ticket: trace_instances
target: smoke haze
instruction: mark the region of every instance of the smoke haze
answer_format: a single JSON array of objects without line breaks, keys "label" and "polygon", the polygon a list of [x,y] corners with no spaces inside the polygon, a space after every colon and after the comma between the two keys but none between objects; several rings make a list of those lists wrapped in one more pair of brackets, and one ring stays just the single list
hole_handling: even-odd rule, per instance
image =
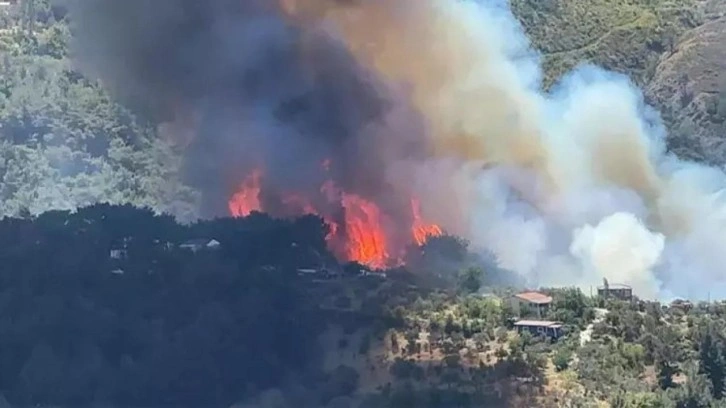
[{"label": "smoke haze", "polygon": [[395,220],[409,221],[408,196],[418,197],[425,218],[497,255],[501,267],[520,273],[533,286],[562,284],[586,287],[608,281],[632,285],[638,295],[655,298],[725,296],[726,209],[722,192],[726,184],[724,171],[678,160],[664,151],[662,123],[627,78],[586,65],[567,75],[549,93],[542,92],[538,59],[504,1],[407,0],[213,0],[202,2],[195,0],[84,0],[71,3],[77,64],[139,109],[151,113],[178,142],[187,144],[186,167],[189,179],[202,189],[206,201],[201,216],[225,215],[227,199],[252,168],[264,167],[271,190],[296,190],[315,195],[326,176],[319,163],[331,157],[335,182],[345,189],[375,201]]}]

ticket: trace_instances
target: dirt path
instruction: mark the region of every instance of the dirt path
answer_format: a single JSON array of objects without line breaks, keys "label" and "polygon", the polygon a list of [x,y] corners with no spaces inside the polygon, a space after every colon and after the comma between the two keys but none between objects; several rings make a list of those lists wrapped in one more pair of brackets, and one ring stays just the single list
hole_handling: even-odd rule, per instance
[{"label": "dirt path", "polygon": [[606,309],[595,308],[595,318],[592,323],[587,326],[586,329],[580,332],[580,347],[584,346],[587,342],[591,341],[594,325],[604,320],[604,319],[608,312]]}]

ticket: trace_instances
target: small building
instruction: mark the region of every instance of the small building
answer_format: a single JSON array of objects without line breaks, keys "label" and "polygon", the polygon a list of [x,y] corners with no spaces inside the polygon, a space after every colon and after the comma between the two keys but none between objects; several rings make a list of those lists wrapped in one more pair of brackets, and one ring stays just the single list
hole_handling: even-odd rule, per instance
[{"label": "small building", "polygon": [[316,282],[333,280],[341,277],[341,274],[334,270],[322,267],[324,268],[301,268],[297,269],[297,275],[303,277],[309,277],[312,281]]},{"label": "small building", "polygon": [[632,288],[630,286],[622,284],[608,284],[607,282],[601,286],[597,287],[598,296],[605,298],[613,298],[618,299],[624,301],[631,301],[633,298]]},{"label": "small building", "polygon": [[556,340],[564,334],[563,326],[560,322],[540,320],[519,320],[514,323],[514,326],[518,333],[528,332],[534,336],[543,336],[553,340]]},{"label": "small building", "polygon": [[183,249],[191,250],[193,252],[197,252],[201,250],[214,250],[219,248],[221,244],[217,240],[213,239],[194,239],[183,242],[179,247]]},{"label": "small building", "polygon": [[174,249],[175,245],[171,242],[166,241],[162,241],[158,239],[156,239],[152,242],[154,242],[154,246],[161,249],[165,251],[170,251]]},{"label": "small building", "polygon": [[300,276],[309,276],[311,277],[316,275],[318,271],[317,269],[309,268],[301,268],[297,269],[297,274]]},{"label": "small building", "polygon": [[128,258],[128,248],[131,241],[131,237],[126,237],[118,241],[110,248],[109,252],[109,256],[111,259],[120,260]]},{"label": "small building", "polygon": [[670,307],[674,309],[679,309],[686,313],[688,313],[694,306],[692,302],[686,300],[680,299],[675,299],[670,303]]},{"label": "small building", "polygon": [[553,299],[552,297],[542,293],[534,291],[529,291],[527,292],[523,292],[515,295],[511,298],[510,303],[513,311],[517,316],[521,316],[524,312],[529,311],[538,317],[544,316],[550,308]]},{"label": "small building", "polygon": [[111,248],[109,252],[109,257],[112,259],[120,260],[122,259],[126,259],[128,255],[127,250],[124,248]]},{"label": "small building", "polygon": [[384,272],[374,272],[366,270],[361,270],[357,276],[363,278],[367,277],[371,277],[381,279],[386,279],[387,277],[386,273]]}]

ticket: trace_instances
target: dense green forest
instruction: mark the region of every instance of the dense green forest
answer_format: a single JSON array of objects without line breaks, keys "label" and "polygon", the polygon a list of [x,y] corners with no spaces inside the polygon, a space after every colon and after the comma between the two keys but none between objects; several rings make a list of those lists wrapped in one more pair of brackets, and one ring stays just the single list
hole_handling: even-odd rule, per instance
[{"label": "dense green forest", "polygon": [[0,179],[0,215],[17,215],[24,211],[36,214],[52,209],[71,209],[99,202],[128,203],[174,214],[183,219],[192,219],[197,209],[198,194],[180,182],[180,156],[173,147],[160,138],[154,125],[135,115],[108,95],[101,85],[80,75],[67,56],[70,35],[63,8],[59,6],[52,7],[50,0],[37,0],[23,3],[25,7],[11,6],[0,8],[0,70]]},{"label": "dense green forest", "polygon": [[[219,406],[224,402],[233,402],[245,392],[241,384],[264,388],[277,384],[288,372],[304,368],[316,359],[315,336],[321,328],[315,314],[315,307],[301,290],[294,266],[315,265],[326,254],[323,221],[313,217],[290,221],[272,220],[260,214],[241,220],[214,221],[181,227],[169,217],[158,217],[148,210],[100,205],[70,213],[58,211],[47,212],[35,219],[6,219],[0,223],[2,268],[0,272],[2,315],[0,326],[0,385],[9,400],[25,406],[38,403],[61,403],[76,407],[93,401],[112,402],[121,406]],[[211,236],[225,243],[220,250],[197,254],[178,246],[188,239]]]}]

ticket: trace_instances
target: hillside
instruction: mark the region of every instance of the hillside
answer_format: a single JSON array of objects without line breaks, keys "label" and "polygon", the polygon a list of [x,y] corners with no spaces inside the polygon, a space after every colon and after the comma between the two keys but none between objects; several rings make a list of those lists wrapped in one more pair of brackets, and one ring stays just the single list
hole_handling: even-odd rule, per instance
[{"label": "hillside", "polygon": [[[34,0],[34,9],[0,8],[0,262],[0,407],[305,408],[559,408],[714,408],[726,406],[726,301],[660,303],[569,287],[530,288],[464,239],[442,233],[407,246],[396,268],[373,270],[359,263],[337,260],[328,241],[331,225],[314,215],[279,220],[253,210],[248,216],[193,222],[202,194],[185,182],[183,149],[164,137],[156,122],[111,96],[103,84],[82,75],[69,54],[70,32],[63,9],[46,0]],[[630,76],[659,110],[669,128],[669,147],[683,157],[711,163],[726,164],[726,79],[726,0],[511,0],[512,9],[543,58],[547,88],[579,63],[590,62]],[[519,302],[514,295],[525,290],[542,302]],[[516,231],[504,239],[528,238]]]},{"label": "hillside", "polygon": [[[0,220],[0,258],[7,267],[0,270],[0,362],[0,401],[3,407],[38,407],[315,408],[468,408],[593,407],[636,408],[723,407],[726,378],[726,308],[722,302],[660,304],[608,291],[589,296],[575,288],[543,288],[514,296],[515,289],[501,286],[492,270],[455,262],[452,253],[469,252],[465,241],[457,240],[458,251],[451,251],[450,237],[432,238],[417,251],[451,266],[432,270],[426,264],[370,273],[357,264],[337,264],[325,247],[323,223],[315,216],[286,221],[256,213],[248,217],[183,225],[140,208],[97,205],[74,212],[48,212],[36,218]],[[432,273],[438,276],[436,287],[431,287]]]},{"label": "hillside", "polygon": [[669,149],[683,158],[721,165],[726,161],[726,147],[723,136],[726,111],[721,95],[726,86],[722,78],[726,51],[726,2],[719,0],[622,0],[616,1],[512,0],[513,11],[523,25],[534,46],[543,53],[545,74],[545,85],[549,86],[570,69],[583,62],[593,63],[615,72],[626,74],[645,91],[647,100],[659,110],[669,131],[667,140]]}]

